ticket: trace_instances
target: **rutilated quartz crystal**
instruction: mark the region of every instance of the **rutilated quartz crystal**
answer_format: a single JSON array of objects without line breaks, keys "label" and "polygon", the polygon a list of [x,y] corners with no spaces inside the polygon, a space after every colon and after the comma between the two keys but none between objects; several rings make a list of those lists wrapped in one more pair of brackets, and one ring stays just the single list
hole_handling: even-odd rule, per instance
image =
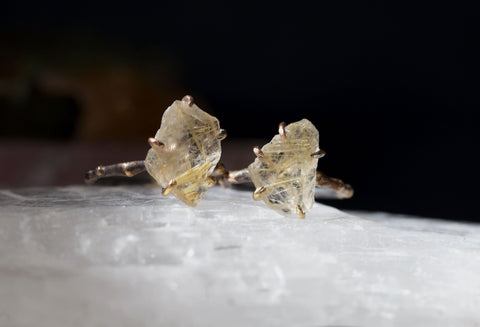
[{"label": "rutilated quartz crystal", "polygon": [[170,188],[170,192],[189,206],[196,206],[206,193],[208,187],[212,185],[211,175],[221,156],[221,143],[219,120],[203,111],[195,104],[185,99],[181,101],[176,101],[164,112],[160,129],[156,133],[155,138],[160,145],[152,147],[148,152],[145,162],[146,171],[164,188]]},{"label": "rutilated quartz crystal", "polygon": [[312,208],[314,201],[315,181],[318,158],[310,155],[319,149],[319,132],[307,118],[286,126],[284,134],[278,134],[274,136],[271,142],[263,146],[261,153],[248,168],[252,180],[257,190],[254,194],[255,199],[262,200],[271,208],[283,215],[296,214],[301,218]]}]

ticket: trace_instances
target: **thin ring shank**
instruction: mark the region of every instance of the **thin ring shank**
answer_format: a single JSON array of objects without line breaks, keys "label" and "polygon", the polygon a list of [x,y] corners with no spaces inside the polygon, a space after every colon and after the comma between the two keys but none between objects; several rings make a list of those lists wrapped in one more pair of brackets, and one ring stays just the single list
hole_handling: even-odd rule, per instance
[{"label": "thin ring shank", "polygon": [[89,170],[85,175],[85,182],[88,184],[93,184],[98,180],[104,178],[116,176],[131,177],[136,175],[146,170],[144,160],[140,160],[138,161],[133,161],[104,166],[101,165],[92,170]]},{"label": "thin ring shank", "polygon": [[[114,176],[131,177],[136,175],[146,170],[144,159],[137,161],[133,161],[104,166],[101,165],[94,169],[89,171],[85,175],[85,183],[92,184],[100,179]],[[339,179],[330,177],[319,171],[316,172],[316,186],[323,190],[328,189],[334,192],[317,192],[317,198],[331,198],[344,199],[351,198],[354,192],[352,187]],[[250,175],[247,169],[243,169],[234,171],[227,171],[223,164],[219,162],[212,175],[221,185],[226,187],[231,184],[242,184],[251,183]]]},{"label": "thin ring shank", "polygon": [[[354,193],[353,189],[350,184],[345,184],[342,180],[335,178],[330,177],[322,172],[318,171],[316,173],[316,181],[315,186],[321,189],[328,189],[334,192],[317,192],[317,198],[328,198],[347,199],[352,197]],[[245,169],[234,171],[225,171],[223,166],[222,168],[223,178],[229,183],[234,184],[238,184],[251,183],[250,175],[247,169]]]},{"label": "thin ring shank", "polygon": [[[317,171],[316,176],[316,186],[322,188],[326,188],[331,189],[334,193],[334,198],[341,199],[347,199],[352,197],[354,193],[353,189],[350,184],[345,184],[342,180],[335,178],[330,177],[323,173],[324,172]],[[318,197],[323,197],[320,193]],[[330,196],[324,196],[328,198]]]}]

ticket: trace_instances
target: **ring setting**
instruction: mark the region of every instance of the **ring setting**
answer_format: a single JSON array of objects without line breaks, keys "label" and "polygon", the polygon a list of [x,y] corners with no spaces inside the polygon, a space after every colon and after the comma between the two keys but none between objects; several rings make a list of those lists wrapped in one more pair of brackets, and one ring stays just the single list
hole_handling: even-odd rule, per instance
[{"label": "ring setting", "polygon": [[167,196],[172,194],[187,205],[195,207],[205,195],[208,189],[218,183],[225,188],[234,184],[252,183],[255,187],[252,197],[256,200],[262,200],[269,207],[282,215],[296,215],[300,218],[305,218],[306,213],[310,211],[315,201],[315,188],[328,189],[334,198],[343,199],[353,197],[353,188],[339,179],[332,178],[317,170],[318,161],[326,152],[319,148],[319,132],[309,120],[305,119],[287,125],[283,122],[279,124],[278,133],[272,140],[261,148],[257,146],[252,148],[256,158],[247,168],[235,171],[228,171],[220,161],[221,155],[221,142],[226,136],[226,131],[220,128],[218,119],[202,110],[194,103],[193,97],[187,95],[181,100],[177,100],[163,113],[161,125],[155,136],[148,139],[150,147],[145,160],[132,161],[106,166],[100,166],[86,173],[85,181],[91,185],[100,179],[115,176],[132,177],[146,170],[162,188],[162,195]]}]

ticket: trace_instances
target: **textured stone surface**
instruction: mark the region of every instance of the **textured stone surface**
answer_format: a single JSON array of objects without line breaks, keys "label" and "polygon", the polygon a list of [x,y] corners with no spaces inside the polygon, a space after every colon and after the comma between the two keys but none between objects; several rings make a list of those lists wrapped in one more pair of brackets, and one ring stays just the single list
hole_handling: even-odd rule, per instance
[{"label": "textured stone surface", "polygon": [[309,156],[318,150],[319,142],[318,131],[310,121],[304,119],[286,126],[286,139],[277,134],[273,137],[272,141],[261,148],[264,156],[256,159],[248,168],[253,182],[256,188],[265,187],[265,191],[258,196],[262,200],[270,207],[283,215],[295,214],[298,204],[306,213],[310,210],[314,202],[315,186],[315,177],[318,159]]},{"label": "textured stone surface", "polygon": [[251,200],[251,193],[213,187],[196,208],[187,207],[173,197],[162,197],[160,187],[97,187],[75,186],[63,188],[0,190],[0,327],[129,326],[310,326],[477,326],[480,319],[480,226],[467,224],[389,215],[382,213],[359,213],[355,216],[315,203],[307,219],[283,218],[261,203]]},{"label": "textured stone surface", "polygon": [[155,138],[165,144],[164,148],[153,148],[149,150],[145,162],[146,168],[149,174],[154,177],[159,184],[164,187],[174,178],[178,182],[171,193],[189,206],[196,206],[205,194],[208,188],[207,178],[213,171],[221,156],[221,146],[218,137],[220,129],[218,119],[204,112],[194,104],[190,106],[186,101],[176,101],[164,112],[160,129],[156,133]]}]

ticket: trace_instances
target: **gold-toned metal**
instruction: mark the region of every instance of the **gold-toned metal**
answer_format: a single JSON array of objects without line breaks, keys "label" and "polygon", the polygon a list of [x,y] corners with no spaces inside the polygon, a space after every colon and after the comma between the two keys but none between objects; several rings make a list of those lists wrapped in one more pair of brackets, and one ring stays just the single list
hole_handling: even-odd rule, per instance
[{"label": "gold-toned metal", "polygon": [[[88,171],[85,175],[85,182],[88,184],[94,184],[98,179],[117,176],[132,177],[140,173],[145,171],[144,161],[133,161],[129,162],[121,163],[105,166],[101,165],[92,170]],[[213,178],[219,184],[224,187],[232,185],[251,183],[250,175],[247,169],[244,169],[232,171],[227,171],[223,163],[218,163],[213,173],[208,179],[208,186],[213,184]],[[354,194],[354,191],[350,184],[345,184],[342,180],[330,177],[323,173],[324,172],[317,171],[316,176],[316,186],[322,188],[327,188],[333,190],[336,198],[341,199],[351,198]],[[257,196],[264,191],[262,190],[261,192],[257,192]],[[325,196],[326,198],[330,198],[330,196]],[[319,197],[323,197],[321,193]]]},{"label": "gold-toned metal", "polygon": [[350,184],[345,184],[342,180],[335,178],[330,177],[322,172],[318,171],[316,173],[316,186],[328,188],[334,191],[336,198],[341,199],[345,199],[353,197],[354,191]]},{"label": "gold-toned metal", "polygon": [[216,185],[217,181],[217,179],[213,176],[208,176],[207,179],[207,185],[208,187],[212,187]]},{"label": "gold-toned metal", "polygon": [[257,188],[254,192],[252,196],[254,198],[252,199],[256,201],[260,200],[260,197],[263,192],[265,192],[266,188],[262,186],[262,187]]},{"label": "gold-toned metal", "polygon": [[183,97],[182,100],[182,101],[186,102],[189,106],[193,106],[194,102],[194,98],[192,96],[188,95],[187,95]]},{"label": "gold-toned metal", "polygon": [[238,184],[249,183],[251,182],[250,175],[247,168],[239,170],[233,171],[228,172],[228,181],[233,184]]},{"label": "gold-toned metal", "polygon": [[227,136],[227,131],[224,129],[220,129],[220,131],[217,138],[220,140],[224,140]]},{"label": "gold-toned metal", "polygon": [[320,149],[319,150],[311,154],[312,159],[313,158],[317,158],[319,159],[325,156],[326,154],[326,152],[324,150]]},{"label": "gold-toned metal", "polygon": [[259,158],[263,158],[264,157],[264,153],[263,152],[260,148],[261,147],[255,146],[254,145],[253,151],[255,155]]},{"label": "gold-toned metal", "polygon": [[223,187],[228,187],[232,184],[243,184],[250,183],[251,181],[248,169],[244,169],[232,171],[227,171],[223,163],[219,162],[217,165],[212,175],[211,176],[216,178],[217,182]]},{"label": "gold-toned metal", "polygon": [[[218,163],[212,175],[222,187],[227,187],[231,184],[235,185],[252,183],[248,169],[244,169],[232,171],[228,171],[222,163]],[[335,198],[340,199],[345,199],[353,197],[354,191],[350,184],[345,184],[342,180],[330,177],[322,172],[318,171],[316,173],[316,187],[327,188],[335,192]],[[331,198],[331,194],[319,194],[317,198]],[[257,196],[264,191],[264,187],[256,190]]]},{"label": "gold-toned metal", "polygon": [[96,172],[99,177],[103,177],[101,176],[105,175],[105,168],[103,166],[99,166],[96,168]]},{"label": "gold-toned metal", "polygon": [[85,181],[87,184],[91,184],[95,183],[99,179],[108,177],[119,176],[131,177],[145,171],[145,164],[143,160],[138,161],[134,161],[122,163],[115,164],[106,166],[101,165],[94,169],[86,172],[85,177]]},{"label": "gold-toned metal", "polygon": [[228,187],[229,185],[229,183],[227,181],[228,173],[223,163],[219,162],[216,166],[211,176],[216,178],[217,182],[223,187]]},{"label": "gold-toned metal", "polygon": [[165,196],[169,195],[173,190],[176,185],[177,185],[177,181],[174,179],[172,179],[162,191],[162,195]]},{"label": "gold-toned metal", "polygon": [[301,205],[297,205],[296,208],[296,213],[299,218],[304,219],[305,217],[305,213],[302,208]]},{"label": "gold-toned metal", "polygon": [[227,172],[227,171],[223,163],[222,162],[218,162],[214,170],[212,175],[218,178],[219,177],[224,176]]},{"label": "gold-toned metal", "polygon": [[129,169],[129,163],[123,163],[122,166],[122,168],[125,174],[125,176],[130,177],[134,176],[133,172],[130,170]]},{"label": "gold-toned metal", "polygon": [[165,145],[163,143],[156,139],[152,137],[151,136],[148,140],[148,142],[152,148],[161,149],[163,149]]},{"label": "gold-toned metal", "polygon": [[278,131],[281,138],[282,139],[286,139],[286,133],[285,126],[285,122],[282,122],[279,124]]}]

